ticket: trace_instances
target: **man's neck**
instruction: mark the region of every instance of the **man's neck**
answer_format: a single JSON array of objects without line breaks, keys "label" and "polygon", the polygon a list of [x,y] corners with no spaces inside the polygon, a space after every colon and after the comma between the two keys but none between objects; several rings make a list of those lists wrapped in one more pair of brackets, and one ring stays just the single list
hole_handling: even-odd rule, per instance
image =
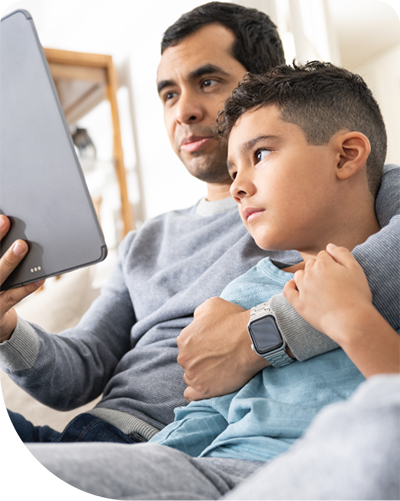
[{"label": "man's neck", "polygon": [[227,183],[207,183],[207,200],[210,201],[215,201],[223,199],[228,198],[231,196],[230,191],[229,192],[231,183],[229,182]]}]

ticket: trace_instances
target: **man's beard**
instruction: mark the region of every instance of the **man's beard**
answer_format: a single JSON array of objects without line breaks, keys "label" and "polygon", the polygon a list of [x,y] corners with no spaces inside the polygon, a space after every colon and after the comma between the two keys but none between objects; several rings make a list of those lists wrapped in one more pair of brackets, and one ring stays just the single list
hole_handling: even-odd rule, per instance
[{"label": "man's beard", "polygon": [[215,128],[207,127],[200,130],[196,128],[189,129],[193,135],[198,135],[202,136],[213,137],[218,143],[210,153],[200,151],[190,153],[190,159],[186,154],[181,151],[179,155],[182,162],[183,162],[189,173],[198,179],[207,183],[225,183],[230,180],[227,168],[227,146],[226,142],[221,140]]},{"label": "man's beard", "polygon": [[188,161],[188,160],[181,158],[189,173],[200,180],[209,183],[223,183],[230,179],[228,174],[226,162],[227,156],[227,150],[220,145],[213,153],[207,154],[192,154],[192,159]]}]

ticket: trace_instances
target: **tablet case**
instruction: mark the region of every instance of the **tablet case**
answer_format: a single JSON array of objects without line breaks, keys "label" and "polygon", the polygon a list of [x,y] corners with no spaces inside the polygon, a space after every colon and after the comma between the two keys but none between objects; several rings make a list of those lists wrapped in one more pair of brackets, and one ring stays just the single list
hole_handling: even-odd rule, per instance
[{"label": "tablet case", "polygon": [[31,16],[26,10],[18,10],[1,19],[0,92],[0,212],[11,219],[11,229],[1,243],[0,253],[1,257],[18,237],[27,241],[30,250],[22,262],[1,287],[2,291],[102,261],[107,256],[107,249],[74,147],[70,132],[64,116],[54,83]]}]

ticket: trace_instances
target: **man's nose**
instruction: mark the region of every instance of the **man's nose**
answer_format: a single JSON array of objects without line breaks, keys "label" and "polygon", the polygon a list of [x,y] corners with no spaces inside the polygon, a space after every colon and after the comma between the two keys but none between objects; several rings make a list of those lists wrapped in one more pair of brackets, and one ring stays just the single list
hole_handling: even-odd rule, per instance
[{"label": "man's nose", "polygon": [[176,111],[176,119],[179,123],[186,124],[196,123],[201,121],[204,117],[204,110],[201,104],[199,97],[193,92],[188,91],[184,91],[181,95],[177,104]]}]

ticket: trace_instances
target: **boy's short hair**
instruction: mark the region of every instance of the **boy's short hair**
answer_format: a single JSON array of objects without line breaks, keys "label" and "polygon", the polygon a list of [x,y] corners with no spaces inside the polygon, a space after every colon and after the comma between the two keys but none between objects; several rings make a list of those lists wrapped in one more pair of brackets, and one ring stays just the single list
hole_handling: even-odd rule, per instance
[{"label": "boy's short hair", "polygon": [[313,61],[302,65],[282,65],[262,75],[247,74],[227,100],[224,109],[218,117],[219,130],[227,138],[239,117],[248,111],[269,105],[276,105],[280,111],[282,120],[299,126],[305,134],[308,142],[313,145],[322,145],[328,143],[331,137],[340,130],[357,131],[362,133],[369,139],[371,151],[367,161],[367,173],[370,192],[375,197],[380,184],[387,148],[387,139],[385,125],[378,104],[363,79],[358,75],[329,63]]},{"label": "boy's short hair", "polygon": [[161,55],[169,47],[178,45],[184,38],[208,24],[219,24],[230,30],[235,36],[235,42],[232,48],[232,56],[242,64],[246,70],[252,73],[262,73],[280,64],[284,64],[285,60],[283,48],[276,26],[266,14],[255,9],[235,4],[223,2],[210,2],[194,9],[184,14],[172,25],[165,31],[161,44]]}]

